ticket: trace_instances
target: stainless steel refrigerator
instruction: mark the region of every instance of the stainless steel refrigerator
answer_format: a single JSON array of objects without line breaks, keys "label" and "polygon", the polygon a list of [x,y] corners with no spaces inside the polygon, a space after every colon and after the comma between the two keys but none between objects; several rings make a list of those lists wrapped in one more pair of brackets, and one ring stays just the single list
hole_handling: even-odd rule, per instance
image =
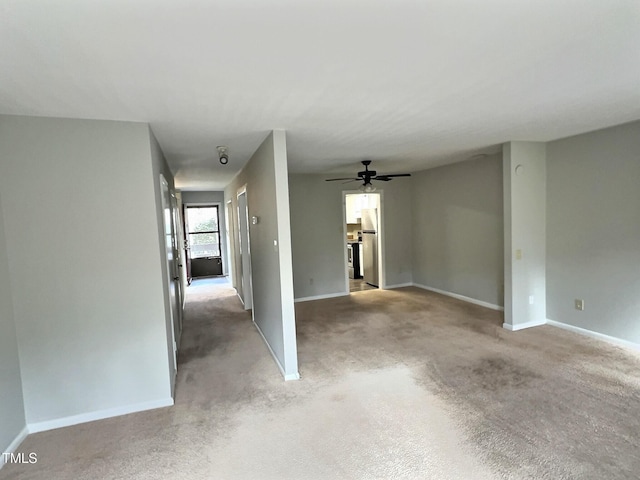
[{"label": "stainless steel refrigerator", "polygon": [[378,272],[378,246],[377,209],[362,209],[361,214],[362,238],[364,277],[365,282],[373,286],[379,287]]}]

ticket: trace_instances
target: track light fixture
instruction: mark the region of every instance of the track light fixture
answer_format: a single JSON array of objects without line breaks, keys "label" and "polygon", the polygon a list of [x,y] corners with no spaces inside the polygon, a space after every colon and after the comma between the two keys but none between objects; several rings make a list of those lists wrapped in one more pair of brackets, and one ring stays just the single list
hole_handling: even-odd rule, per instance
[{"label": "track light fixture", "polygon": [[226,146],[217,146],[217,148],[220,164],[224,165],[228,164],[229,160],[228,151],[228,147]]}]

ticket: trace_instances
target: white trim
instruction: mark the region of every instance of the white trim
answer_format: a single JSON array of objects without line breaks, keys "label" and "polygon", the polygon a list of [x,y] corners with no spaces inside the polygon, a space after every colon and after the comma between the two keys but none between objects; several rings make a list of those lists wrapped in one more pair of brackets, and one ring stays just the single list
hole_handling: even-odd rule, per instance
[{"label": "white trim", "polygon": [[392,289],[408,287],[414,286],[414,283],[412,282],[409,282],[405,283],[391,285],[387,285],[382,289],[389,290],[387,289]]},{"label": "white trim", "polygon": [[327,294],[312,296],[296,298],[294,300],[295,303],[302,302],[317,300],[320,300],[330,298],[340,297],[349,295],[349,292],[338,292],[340,293],[335,293]]},{"label": "white trim", "polygon": [[[255,320],[255,311],[253,307],[253,287],[252,266],[250,233],[251,229],[249,221],[249,207],[247,187],[247,182],[237,190],[236,201],[236,205],[238,225],[238,248],[242,251],[243,238],[241,220],[246,219],[246,255],[239,255],[242,271],[242,277],[241,282],[242,288],[243,306],[245,310],[251,310],[252,320]],[[239,198],[244,194],[245,210],[243,214],[246,218],[241,218],[241,212]],[[248,270],[244,264],[244,258],[248,256]]]},{"label": "white trim", "polygon": [[[21,443],[25,440],[29,433],[28,427],[26,425],[18,434],[12,442],[8,445],[6,449],[0,452],[0,453],[13,453],[17,450]],[[0,455],[0,470],[5,464],[4,455]]]},{"label": "white trim", "polygon": [[512,325],[512,324],[507,323],[503,323],[503,328],[504,328],[510,331],[518,331],[524,329],[541,326],[547,324],[546,320],[542,320],[540,321],[533,321],[521,324]]},{"label": "white trim", "polygon": [[437,293],[448,296],[474,304],[495,310],[499,311],[503,311],[504,307],[479,300],[469,297],[435,288],[430,287],[416,283],[413,283],[413,286]]},{"label": "white trim", "polygon": [[640,352],[640,344],[639,344],[615,337],[582,328],[549,319],[545,322],[549,325],[576,333],[616,345],[632,349]]},{"label": "white trim", "polygon": [[[222,264],[222,270],[225,271],[225,265],[229,271],[227,259],[228,256],[227,249],[223,241],[223,233],[220,226],[221,209],[226,206],[223,201],[215,201],[213,202],[190,202],[182,204],[183,208],[196,207],[201,207],[214,206],[218,208],[218,231],[220,242],[220,256]],[[226,224],[226,207],[225,209],[225,235],[228,228]],[[220,191],[206,191],[206,193],[213,192],[217,193]],[[185,217],[184,222],[186,226],[187,222]],[[188,231],[184,233],[188,235]],[[223,276],[226,276],[223,272]]]},{"label": "white trim", "polygon": [[386,285],[386,244],[384,232],[385,232],[384,217],[384,190],[378,187],[375,192],[365,193],[359,190],[342,190],[342,216],[344,247],[343,249],[344,259],[343,263],[345,268],[344,275],[346,291],[349,291],[349,283],[347,253],[347,243],[346,198],[347,195],[378,195],[377,219],[378,227],[377,231],[378,245],[378,288],[383,289],[389,289]]},{"label": "white trim", "polygon": [[128,414],[170,406],[174,405],[174,399],[168,398],[108,409],[82,414],[59,418],[52,420],[34,423],[29,423],[27,426],[29,434],[75,425]]},{"label": "white trim", "polygon": [[384,205],[385,205],[384,198],[384,190],[381,188],[377,188],[374,194],[378,193],[378,210],[377,214],[378,228],[377,232],[378,238],[378,260],[379,264],[378,271],[379,278],[378,285],[379,289],[387,289],[386,280],[387,282],[386,271],[386,233]]},{"label": "white trim", "polygon": [[258,331],[267,347],[280,371],[283,376],[285,381],[296,380],[300,378],[299,371],[292,374],[286,374],[283,367],[271,347],[263,333],[258,324],[254,321],[253,323]]}]

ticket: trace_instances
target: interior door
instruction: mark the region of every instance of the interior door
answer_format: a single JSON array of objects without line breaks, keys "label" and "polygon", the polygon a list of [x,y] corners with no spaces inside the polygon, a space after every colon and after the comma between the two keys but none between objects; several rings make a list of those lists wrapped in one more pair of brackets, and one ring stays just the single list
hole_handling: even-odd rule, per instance
[{"label": "interior door", "polygon": [[170,321],[167,327],[167,331],[169,342],[171,378],[172,396],[175,388],[175,377],[177,373],[177,362],[176,321],[178,317],[178,312],[177,285],[179,278],[175,269],[177,264],[174,262],[175,254],[175,234],[172,226],[171,197],[168,183],[161,173],[160,178],[162,197],[163,221],[166,257],[167,273],[166,281],[169,289],[170,305]]}]

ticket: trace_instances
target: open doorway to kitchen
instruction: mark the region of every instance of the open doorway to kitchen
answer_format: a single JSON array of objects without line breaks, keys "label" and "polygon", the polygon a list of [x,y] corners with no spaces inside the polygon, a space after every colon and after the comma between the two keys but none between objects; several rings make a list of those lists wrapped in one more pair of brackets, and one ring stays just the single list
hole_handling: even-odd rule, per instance
[{"label": "open doorway to kitchen", "polygon": [[384,287],[382,232],[382,193],[365,193],[343,192],[344,217],[345,259],[345,276],[348,292],[353,292]]}]

